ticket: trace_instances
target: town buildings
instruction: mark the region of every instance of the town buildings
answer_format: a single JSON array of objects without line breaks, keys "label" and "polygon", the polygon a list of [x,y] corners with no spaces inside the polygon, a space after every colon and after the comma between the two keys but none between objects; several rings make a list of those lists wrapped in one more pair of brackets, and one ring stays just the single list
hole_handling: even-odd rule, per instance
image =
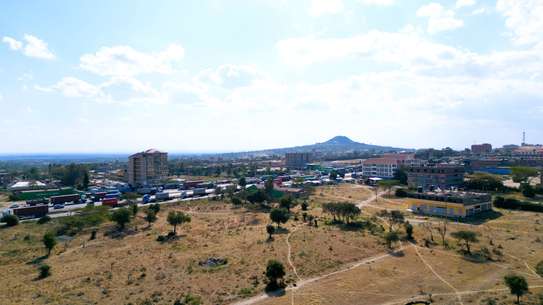
[{"label": "town buildings", "polygon": [[145,151],[134,154],[129,157],[127,174],[128,176],[128,183],[133,186],[145,186],[158,184],[168,176],[168,154],[154,149],[150,149]]},{"label": "town buildings", "polygon": [[411,188],[426,190],[431,190],[436,188],[445,189],[449,189],[453,187],[460,187],[463,183],[465,170],[464,166],[449,164],[438,164],[434,165],[412,166],[407,168],[408,186]]},{"label": "town buildings", "polygon": [[286,153],[285,156],[285,166],[289,169],[305,169],[310,162],[311,162],[313,158],[312,153]]},{"label": "town buildings", "polygon": [[381,157],[377,158],[372,158],[362,161],[362,175],[365,177],[392,178],[394,177],[394,174],[400,167],[405,166],[419,165],[423,162],[421,160],[415,159],[414,154],[392,154],[386,154]]},{"label": "town buildings", "polygon": [[479,155],[484,154],[488,154],[492,152],[492,145],[488,143],[485,143],[481,144],[475,144],[471,146],[471,151],[473,154],[477,154]]},{"label": "town buildings", "polygon": [[446,192],[409,193],[407,197],[416,198],[417,199],[410,199],[408,204],[410,208],[414,213],[455,218],[462,218],[476,215],[482,212],[492,210],[491,195],[483,193],[459,192]]}]

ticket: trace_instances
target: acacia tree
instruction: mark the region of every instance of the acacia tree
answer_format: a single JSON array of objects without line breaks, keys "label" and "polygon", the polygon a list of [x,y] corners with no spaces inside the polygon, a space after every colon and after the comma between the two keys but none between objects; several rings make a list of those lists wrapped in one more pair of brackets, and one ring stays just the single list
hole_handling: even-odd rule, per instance
[{"label": "acacia tree", "polygon": [[277,224],[277,228],[279,228],[281,223],[286,223],[290,217],[288,210],[284,209],[277,209],[275,208],[271,210],[270,215],[270,219],[271,221],[276,223]]},{"label": "acacia tree", "polygon": [[286,275],[284,267],[282,263],[276,260],[268,261],[265,274],[268,279],[268,283],[265,290],[271,291],[275,290],[284,286],[281,279]]},{"label": "acacia tree", "polygon": [[42,240],[44,245],[47,250],[47,256],[49,257],[52,250],[55,246],[57,243],[57,242],[54,235],[50,232],[45,234],[44,235]]},{"label": "acacia tree", "polygon": [[148,222],[148,227],[151,227],[152,223],[154,223],[157,219],[156,213],[152,209],[148,209],[145,211],[145,215],[144,219]]},{"label": "acacia tree", "polygon": [[414,229],[413,225],[411,225],[407,220],[404,224],[405,230],[407,237],[407,239],[412,240],[413,240],[413,233]]},{"label": "acacia tree", "polygon": [[395,231],[389,231],[391,232],[386,232],[384,236],[388,248],[391,249],[392,249],[393,242],[394,243],[399,241],[399,236],[397,232]]},{"label": "acacia tree", "polygon": [[272,240],[273,239],[273,235],[275,232],[275,227],[274,229],[273,225],[269,224],[267,226],[266,224],[266,229],[268,236],[268,240]]},{"label": "acacia tree", "polygon": [[471,254],[470,243],[473,243],[478,242],[477,233],[473,231],[463,230],[455,232],[454,231],[451,235],[451,236],[458,240],[462,248],[466,248],[465,249],[468,254]]},{"label": "acacia tree", "polygon": [[131,213],[128,209],[123,207],[114,211],[111,216],[111,220],[117,223],[118,226],[121,231],[125,229],[126,224],[130,222],[131,220]]},{"label": "acacia tree", "polygon": [[442,243],[445,247],[446,244],[446,240],[445,240],[447,232],[448,226],[448,219],[444,218],[437,226],[436,228],[441,237],[442,241]]},{"label": "acacia tree", "polygon": [[177,211],[170,211],[168,214],[167,219],[168,223],[173,226],[173,234],[176,235],[176,229],[177,225],[181,225],[184,223],[190,222],[192,220],[191,219],[190,215]]},{"label": "acacia tree", "polygon": [[515,275],[509,275],[504,277],[505,284],[509,287],[511,294],[516,295],[517,299],[516,303],[520,305],[520,297],[528,292],[529,290],[528,284],[525,278],[521,276]]},{"label": "acacia tree", "polygon": [[382,210],[379,215],[387,220],[389,227],[389,232],[396,231],[395,226],[401,224],[403,224],[405,220],[404,215],[398,210],[394,210],[389,212],[388,210]]}]

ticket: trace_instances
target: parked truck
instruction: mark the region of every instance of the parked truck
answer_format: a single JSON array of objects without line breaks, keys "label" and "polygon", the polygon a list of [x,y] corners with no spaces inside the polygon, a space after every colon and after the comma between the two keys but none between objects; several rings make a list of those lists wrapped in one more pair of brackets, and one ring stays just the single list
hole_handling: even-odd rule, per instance
[{"label": "parked truck", "polygon": [[66,195],[54,196],[50,197],[50,203],[53,205],[60,204],[64,204],[71,203],[76,204],[80,203],[81,196],[78,194],[69,194],[71,195]]},{"label": "parked truck", "polygon": [[169,200],[170,198],[170,194],[167,192],[160,192],[155,194],[155,197],[157,201],[162,201]]},{"label": "parked truck", "polygon": [[28,205],[12,209],[13,213],[13,214],[20,218],[39,218],[48,214],[49,210],[49,206],[46,204],[38,204],[40,205],[36,205],[32,206]]},{"label": "parked truck", "polygon": [[204,188],[194,188],[193,191],[193,195],[194,197],[198,196],[202,196],[206,195],[206,189]]},{"label": "parked truck", "polygon": [[119,206],[119,200],[116,198],[104,198],[102,201],[102,205],[113,207],[115,207]]}]

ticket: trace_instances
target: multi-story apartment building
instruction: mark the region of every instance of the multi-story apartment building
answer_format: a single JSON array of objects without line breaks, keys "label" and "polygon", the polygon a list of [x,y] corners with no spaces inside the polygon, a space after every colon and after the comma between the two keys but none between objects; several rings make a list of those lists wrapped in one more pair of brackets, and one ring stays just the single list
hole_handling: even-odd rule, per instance
[{"label": "multi-story apartment building", "polygon": [[471,152],[474,154],[479,154],[477,155],[484,154],[488,154],[492,152],[492,145],[488,143],[485,143],[481,144],[475,144],[471,146]]},{"label": "multi-story apartment building", "polygon": [[433,189],[431,188],[449,189],[453,187],[457,187],[462,185],[464,178],[465,169],[464,166],[448,164],[435,164],[437,165],[414,166],[407,167],[408,184],[410,188],[421,188],[424,190]]},{"label": "multi-story apartment building", "polygon": [[305,169],[310,162],[311,162],[313,158],[312,153],[286,153],[285,156],[285,166],[289,169]]},{"label": "multi-story apartment building", "polygon": [[420,165],[422,161],[414,158],[414,154],[386,154],[381,157],[377,158],[372,158],[362,161],[362,172],[363,176],[368,177],[393,178],[395,173],[400,167],[405,166]]},{"label": "multi-story apartment building", "polygon": [[131,186],[141,186],[158,184],[167,177],[168,173],[168,163],[167,165],[168,156],[166,152],[162,152],[154,149],[150,149],[145,151],[134,154],[129,157],[127,175],[128,173],[128,181]]}]

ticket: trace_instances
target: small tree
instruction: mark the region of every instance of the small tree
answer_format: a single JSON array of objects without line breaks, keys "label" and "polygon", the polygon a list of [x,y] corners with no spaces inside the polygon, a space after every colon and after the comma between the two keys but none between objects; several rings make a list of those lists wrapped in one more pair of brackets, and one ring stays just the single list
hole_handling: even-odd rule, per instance
[{"label": "small tree", "polygon": [[516,295],[517,299],[516,303],[519,304],[520,302],[520,297],[528,292],[529,288],[528,289],[528,284],[525,278],[521,276],[513,275],[509,275],[504,277],[505,284],[509,287],[511,294]]},{"label": "small tree", "polygon": [[445,240],[447,232],[448,226],[448,219],[445,218],[438,224],[437,229],[437,230],[440,235],[442,240],[442,243],[445,247],[446,243],[446,240]]},{"label": "small tree", "polygon": [[268,280],[269,281],[267,285],[266,290],[271,291],[275,290],[279,288],[283,287],[282,280],[286,273],[284,267],[282,263],[276,260],[272,260],[268,261],[265,274]]},{"label": "small tree", "polygon": [[19,220],[17,216],[12,214],[7,214],[9,215],[4,215],[0,220],[0,222],[2,222],[6,223],[6,226],[9,227],[16,226],[19,222]]},{"label": "small tree", "polygon": [[270,214],[270,218],[272,222],[276,223],[278,228],[279,228],[281,223],[286,223],[288,220],[290,216],[288,210],[284,209],[275,209],[275,208],[271,210]]},{"label": "small tree", "polygon": [[168,214],[167,219],[168,223],[173,226],[173,234],[176,235],[176,229],[177,225],[181,225],[183,224],[191,221],[191,219],[190,215],[177,211],[170,211]]},{"label": "small tree", "polygon": [[458,240],[461,245],[461,247],[465,249],[468,254],[471,254],[470,243],[473,243],[478,242],[477,235],[477,233],[472,231],[465,230],[460,230],[462,231],[452,232],[451,236]]},{"label": "small tree", "polygon": [[413,240],[413,233],[414,229],[413,225],[411,225],[408,221],[404,224],[407,237],[407,239],[412,240]]},{"label": "small tree", "polygon": [[272,236],[275,232],[275,227],[273,225],[269,224],[267,226],[266,224],[266,229],[268,236],[268,240],[272,240],[273,238],[273,236]]},{"label": "small tree", "polygon": [[153,210],[156,213],[154,214],[158,214],[160,210],[160,205],[158,204],[151,204],[149,207],[149,209]]},{"label": "small tree", "polygon": [[231,200],[232,204],[237,205],[241,205],[242,203],[242,202],[237,196],[233,196]]},{"label": "small tree", "polygon": [[155,211],[151,209],[147,209],[145,212],[145,216],[144,218],[148,223],[148,227],[151,227],[152,223],[154,223],[157,219],[157,217]]},{"label": "small tree", "polygon": [[137,213],[138,213],[139,209],[138,205],[135,203],[131,205],[131,210],[134,217],[136,217]]},{"label": "small tree", "polygon": [[387,246],[390,249],[392,249],[393,242],[394,243],[399,241],[399,236],[397,232],[395,231],[389,231],[391,232],[386,232],[384,236]]},{"label": "small tree", "polygon": [[125,229],[126,224],[130,222],[131,220],[131,213],[128,209],[123,207],[118,209],[113,212],[111,216],[111,220],[117,223],[118,226],[121,231]]},{"label": "small tree", "polygon": [[538,275],[539,273],[539,276],[543,277],[543,259],[541,262],[540,260],[536,266],[536,271]]},{"label": "small tree", "polygon": [[385,218],[386,218],[389,225],[389,230],[390,232],[395,231],[395,225],[401,224],[404,223],[405,219],[403,215],[400,210],[395,210],[391,211],[383,210],[379,215]]},{"label": "small tree", "polygon": [[307,201],[303,201],[305,202],[302,202],[301,207],[302,211],[307,211],[308,209],[308,205]]},{"label": "small tree", "polygon": [[45,264],[38,266],[39,273],[38,277],[39,279],[43,279],[49,276],[50,276],[51,272],[50,269],[51,269],[49,265]]},{"label": "small tree", "polygon": [[44,245],[47,250],[47,256],[50,256],[50,253],[57,243],[57,242],[54,235],[51,233],[45,233],[42,240]]},{"label": "small tree", "polygon": [[284,196],[280,201],[280,207],[286,209],[288,211],[289,211],[293,204],[293,201],[291,197],[289,196]]}]

